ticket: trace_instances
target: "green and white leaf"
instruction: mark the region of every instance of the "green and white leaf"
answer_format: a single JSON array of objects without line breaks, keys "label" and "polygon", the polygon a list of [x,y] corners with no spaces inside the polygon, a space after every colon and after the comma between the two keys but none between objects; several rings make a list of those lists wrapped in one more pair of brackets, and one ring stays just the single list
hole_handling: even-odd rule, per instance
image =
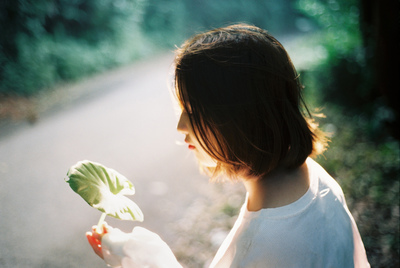
[{"label": "green and white leaf", "polygon": [[124,195],[133,195],[135,191],[133,184],[125,177],[116,171],[97,163],[86,160],[77,163],[69,169],[67,174],[68,178],[66,181],[74,191],[78,194],[91,206],[108,215],[121,220],[130,220],[143,221],[143,214],[139,207],[130,199]]}]

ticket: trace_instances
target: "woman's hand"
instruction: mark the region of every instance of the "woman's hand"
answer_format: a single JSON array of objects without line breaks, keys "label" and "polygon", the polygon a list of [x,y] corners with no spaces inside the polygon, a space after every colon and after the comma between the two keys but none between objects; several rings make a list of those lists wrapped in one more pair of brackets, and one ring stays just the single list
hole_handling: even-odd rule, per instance
[{"label": "woman's hand", "polygon": [[89,243],[92,247],[94,251],[100,258],[104,259],[102,250],[101,241],[103,236],[111,230],[111,227],[108,226],[107,223],[103,223],[103,224],[99,229],[96,225],[92,227],[92,232],[87,232],[86,235],[87,238]]},{"label": "woman's hand", "polygon": [[173,253],[167,244],[156,234],[142,227],[136,227],[129,233],[123,232],[117,228],[113,228],[104,223],[101,227],[95,226],[92,227],[92,232],[87,232],[86,235],[89,243],[97,255],[104,260],[109,266],[116,267],[139,267],[176,268],[183,268],[176,259]]}]

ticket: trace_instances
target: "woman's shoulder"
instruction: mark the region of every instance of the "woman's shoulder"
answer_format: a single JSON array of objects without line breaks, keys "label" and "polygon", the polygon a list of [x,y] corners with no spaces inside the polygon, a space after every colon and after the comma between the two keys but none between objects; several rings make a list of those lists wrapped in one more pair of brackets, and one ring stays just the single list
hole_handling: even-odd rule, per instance
[{"label": "woman's shoulder", "polygon": [[336,180],[318,163],[314,160],[308,157],[307,161],[307,165],[309,170],[310,182],[310,187],[313,192],[317,195],[323,197],[330,193],[337,197],[340,201],[344,202],[344,196],[343,191],[337,180]]}]

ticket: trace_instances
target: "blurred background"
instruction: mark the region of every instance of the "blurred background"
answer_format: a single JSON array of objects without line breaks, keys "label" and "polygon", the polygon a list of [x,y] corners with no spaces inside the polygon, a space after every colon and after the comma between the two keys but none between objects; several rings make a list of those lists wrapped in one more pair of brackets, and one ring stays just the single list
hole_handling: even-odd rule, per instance
[{"label": "blurred background", "polygon": [[[304,93],[312,109],[327,116],[320,120],[321,127],[331,135],[330,149],[318,160],[340,183],[345,193],[349,207],[357,222],[372,267],[399,267],[399,84],[399,0],[274,0],[254,1],[236,0],[224,1],[202,0],[1,0],[0,6],[0,267],[105,267],[87,247],[83,233],[96,223],[97,215],[74,195],[62,180],[70,165],[86,157],[111,166],[132,179],[137,189],[135,200],[145,212],[144,226],[160,233],[171,246],[184,267],[206,267],[235,218],[243,200],[243,189],[236,185],[207,184],[207,178],[199,175],[193,158],[175,144],[184,139],[175,133],[176,118],[168,88],[174,49],[190,36],[209,29],[240,22],[246,22],[266,29],[286,46],[305,86]],[[110,221],[127,231],[132,225]]]}]

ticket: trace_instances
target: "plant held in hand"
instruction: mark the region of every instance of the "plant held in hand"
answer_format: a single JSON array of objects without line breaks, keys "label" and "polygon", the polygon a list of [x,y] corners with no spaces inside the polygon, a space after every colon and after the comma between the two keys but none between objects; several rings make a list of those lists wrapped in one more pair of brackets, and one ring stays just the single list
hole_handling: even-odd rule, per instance
[{"label": "plant held in hand", "polygon": [[116,171],[97,163],[86,160],[80,161],[71,167],[68,172],[66,181],[74,191],[78,194],[91,206],[97,209],[103,213],[97,226],[101,226],[107,214],[108,215],[118,219],[124,220],[143,221],[143,214],[139,207],[133,201],[126,197],[126,195],[133,195],[135,191],[133,184],[125,177]]}]

